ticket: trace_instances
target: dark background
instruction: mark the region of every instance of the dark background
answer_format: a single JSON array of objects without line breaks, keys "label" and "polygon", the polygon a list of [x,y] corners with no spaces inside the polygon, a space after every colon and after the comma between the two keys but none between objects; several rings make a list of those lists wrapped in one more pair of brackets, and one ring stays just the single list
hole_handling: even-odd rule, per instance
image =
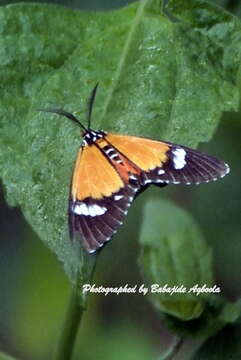
[{"label": "dark background", "polygon": [[[1,232],[0,255],[0,349],[24,359],[49,359],[57,340],[70,293],[70,286],[61,266],[54,255],[47,249],[31,229],[23,217],[20,210],[8,208],[1,191],[0,216],[0,228]],[[220,285],[224,294],[229,298],[235,300],[240,296],[241,288],[240,276],[241,272],[240,258],[241,254],[241,228],[240,224],[241,204],[240,178],[241,138],[241,130],[240,113],[225,113],[215,136],[209,144],[202,144],[200,148],[210,154],[216,154],[230,164],[231,174],[225,180],[225,187],[221,181],[204,187],[181,188],[175,189],[172,196],[178,204],[189,209],[201,227],[206,239],[213,246],[216,283]],[[173,341],[170,332],[166,331],[146,298],[137,295],[129,296],[93,296],[80,329],[78,346],[81,347],[82,359],[94,359],[98,358],[109,359],[151,359],[156,357]],[[97,267],[95,282],[107,286],[119,286],[126,283],[133,285],[142,281],[136,262],[138,247],[134,237],[138,227],[135,216],[142,204],[139,198],[131,209],[127,220],[117,236],[101,255]],[[86,1],[48,1],[82,9],[105,9],[118,7],[129,1],[91,0]],[[240,10],[239,1],[214,1],[239,15]],[[8,1],[1,1],[0,4],[15,3]],[[80,358],[76,349],[76,359]],[[134,240],[126,242],[126,238]]]}]

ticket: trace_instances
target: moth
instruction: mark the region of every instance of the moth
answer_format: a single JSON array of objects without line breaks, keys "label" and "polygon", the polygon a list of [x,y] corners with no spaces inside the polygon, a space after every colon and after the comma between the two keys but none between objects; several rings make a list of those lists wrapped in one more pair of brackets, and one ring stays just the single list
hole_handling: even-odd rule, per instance
[{"label": "moth", "polygon": [[143,137],[125,135],[90,129],[91,115],[98,84],[92,90],[88,103],[87,128],[72,114],[61,109],[45,109],[41,110],[54,113],[64,116],[79,125],[82,129],[83,141],[78,153],[72,177],[69,202],[69,230],[71,239],[76,234],[80,235],[83,247],[90,253],[94,253],[110,240],[121,225],[131,204],[138,194],[152,184],[162,187],[171,184],[196,184],[205,183],[224,177],[229,171],[229,166],[216,158],[184,146],[164,141],[159,141]]}]

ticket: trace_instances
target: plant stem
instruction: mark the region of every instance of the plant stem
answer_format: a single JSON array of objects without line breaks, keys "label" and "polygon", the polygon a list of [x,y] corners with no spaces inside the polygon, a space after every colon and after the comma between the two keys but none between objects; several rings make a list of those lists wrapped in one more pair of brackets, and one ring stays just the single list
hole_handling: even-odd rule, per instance
[{"label": "plant stem", "polygon": [[79,299],[77,286],[75,286],[72,291],[72,292],[65,317],[63,326],[59,341],[59,342],[55,358],[57,360],[70,360],[72,356],[75,342],[82,317],[83,313],[85,309],[83,305],[81,305]]},{"label": "plant stem", "polygon": [[80,273],[78,273],[74,287],[73,287],[68,306],[62,328],[54,359],[57,360],[70,360],[72,357],[75,343],[83,314],[86,309],[86,298],[83,298],[82,291],[82,287],[83,283],[87,282],[92,283],[97,257],[92,257],[90,262],[89,260],[85,260],[89,262],[88,266],[89,268],[87,272],[86,276],[82,277]]},{"label": "plant stem", "polygon": [[202,337],[194,339],[190,338],[186,339],[181,338],[177,338],[175,343],[168,349],[166,353],[161,356],[160,360],[191,360],[197,351],[203,344],[207,339],[206,335],[205,337]]},{"label": "plant stem", "polygon": [[176,338],[176,339],[173,345],[161,356],[160,360],[174,360],[175,356],[183,344],[183,339],[181,338]]}]

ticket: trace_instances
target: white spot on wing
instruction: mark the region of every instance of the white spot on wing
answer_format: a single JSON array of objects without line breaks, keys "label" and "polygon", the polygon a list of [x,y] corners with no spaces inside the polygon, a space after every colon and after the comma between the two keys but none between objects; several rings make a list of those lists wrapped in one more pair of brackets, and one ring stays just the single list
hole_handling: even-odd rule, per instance
[{"label": "white spot on wing", "polygon": [[177,169],[178,170],[183,168],[186,164],[185,158],[186,154],[186,151],[182,148],[176,148],[176,149],[172,151],[172,152],[174,156],[173,160],[175,169]]},{"label": "white spot on wing", "polygon": [[88,206],[87,208],[86,204],[82,203],[80,204],[78,204],[74,205],[73,210],[74,213],[78,215],[89,215]]},{"label": "white spot on wing", "polygon": [[222,176],[226,176],[224,175],[229,174],[230,170],[229,166],[227,165],[229,164],[225,164],[226,168],[226,173]]},{"label": "white spot on wing", "polygon": [[89,254],[95,253],[97,249],[89,249],[87,250]]},{"label": "white spot on wing", "polygon": [[137,192],[138,191],[138,187],[134,187],[128,184],[127,187],[128,185],[128,189],[129,187],[132,191]]},{"label": "white spot on wing", "polygon": [[84,203],[80,203],[73,206],[73,212],[78,215],[90,216],[94,217],[95,216],[103,215],[107,210],[107,208],[105,207],[100,206],[96,204],[90,205],[88,206]]},{"label": "white spot on wing", "polygon": [[123,195],[115,195],[114,198],[114,200],[118,201],[119,200],[123,198]]},{"label": "white spot on wing", "polygon": [[92,205],[88,207],[89,215],[93,217],[96,216],[96,211],[95,213],[94,205]]},{"label": "white spot on wing", "polygon": [[159,169],[158,171],[158,175],[161,175],[165,173],[166,172],[162,169]]},{"label": "white spot on wing", "polygon": [[98,205],[94,204],[95,205],[92,205],[97,216],[98,215],[103,215],[107,210],[107,208],[106,207],[102,207]]}]

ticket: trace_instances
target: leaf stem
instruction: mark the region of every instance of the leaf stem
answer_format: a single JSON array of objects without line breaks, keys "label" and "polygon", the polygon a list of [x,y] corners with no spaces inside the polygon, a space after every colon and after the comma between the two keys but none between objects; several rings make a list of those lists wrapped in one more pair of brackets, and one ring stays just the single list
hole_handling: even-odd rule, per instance
[{"label": "leaf stem", "polygon": [[77,275],[75,284],[73,287],[68,306],[62,328],[54,359],[57,360],[70,360],[72,357],[77,336],[80,325],[84,312],[86,309],[87,298],[82,295],[82,285],[87,282],[92,283],[95,268],[97,259],[97,256],[93,256],[90,258],[84,260],[88,262],[88,265],[83,265],[83,267],[86,271],[85,277],[81,275],[81,268]]},{"label": "leaf stem", "polygon": [[190,360],[193,358],[197,351],[203,344],[207,339],[209,337],[205,336],[201,336],[200,338],[194,338],[196,339],[188,338],[190,339],[177,338],[176,341],[172,347],[168,350],[166,354],[162,355],[161,359],[159,360],[181,360],[185,359],[186,360]]},{"label": "leaf stem", "polygon": [[65,317],[63,326],[59,341],[59,342],[55,358],[57,360],[67,360],[71,359],[73,352],[74,346],[82,316],[85,309],[80,303],[78,295],[78,290],[75,285],[72,292]]},{"label": "leaf stem", "polygon": [[139,24],[144,12],[146,6],[149,1],[150,0],[141,0],[140,3],[139,7],[137,9],[136,15],[132,24],[125,43],[119,62],[117,66],[116,73],[108,94],[105,102],[103,107],[103,111],[101,120],[103,120],[105,117],[114,92],[118,82],[123,70],[124,66],[133,38],[135,32],[137,27]]},{"label": "leaf stem", "polygon": [[168,349],[166,353],[161,356],[160,360],[174,360],[175,356],[183,344],[183,338],[176,338],[176,339],[173,345]]}]

